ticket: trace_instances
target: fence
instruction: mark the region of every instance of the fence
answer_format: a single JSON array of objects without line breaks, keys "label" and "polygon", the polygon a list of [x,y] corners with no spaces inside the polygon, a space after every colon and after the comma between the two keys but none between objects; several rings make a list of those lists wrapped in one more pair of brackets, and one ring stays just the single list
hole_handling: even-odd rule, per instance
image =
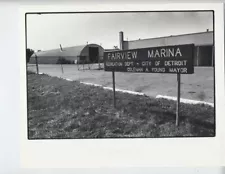
[{"label": "fence", "polygon": [[[27,63],[27,70],[29,71],[30,70],[29,67],[33,67],[35,66],[36,68],[36,73],[39,74],[39,72],[38,59],[36,55],[35,57],[35,64],[31,64]],[[34,68],[30,68],[32,69]]]},{"label": "fence", "polygon": [[104,68],[103,60],[103,56],[97,56],[97,58],[95,58],[92,62],[89,56],[80,56],[79,59],[80,60],[76,62],[77,66],[78,66],[78,70],[103,70]]},{"label": "fence", "polygon": [[[49,63],[52,64],[59,65],[59,69],[60,68],[62,73],[64,73],[64,67],[69,65],[72,66],[73,66],[78,69],[77,70],[81,71],[90,70],[104,70],[103,56],[98,56],[94,61],[90,61],[89,57],[87,56],[79,57],[78,60],[73,60],[72,62],[70,58],[70,60],[68,60],[65,58],[60,57],[54,62],[56,63]],[[36,73],[39,74],[39,65],[42,64],[50,64],[48,63],[43,63],[43,61],[39,60],[41,58],[35,57],[35,61],[32,62],[32,64],[28,63],[27,64],[27,69]],[[43,59],[42,57],[41,59]],[[55,65],[54,67],[56,67]],[[68,63],[69,62],[71,63]]]}]

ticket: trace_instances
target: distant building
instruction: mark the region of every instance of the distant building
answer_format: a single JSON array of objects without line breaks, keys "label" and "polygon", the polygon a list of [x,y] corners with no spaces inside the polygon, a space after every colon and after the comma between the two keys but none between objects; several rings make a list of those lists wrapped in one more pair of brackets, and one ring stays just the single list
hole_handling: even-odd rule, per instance
[{"label": "distant building", "polygon": [[167,46],[172,45],[189,44],[193,44],[195,45],[194,56],[194,65],[197,66],[214,66],[214,54],[213,47],[214,49],[213,36],[213,31],[209,31],[208,28],[206,32],[194,33],[179,35],[174,35],[163,37],[151,38],[134,40],[126,41],[124,41],[123,36],[123,32],[119,32],[120,48],[122,49],[126,49],[124,50],[131,49],[141,48],[154,47]]},{"label": "distant building", "polygon": [[68,62],[75,63],[94,63],[103,62],[103,58],[104,50],[100,45],[94,44],[89,44],[87,45],[83,45],[71,47],[67,47],[50,50],[36,52],[32,55],[29,63],[34,64],[35,62],[35,54],[37,55],[39,65],[40,64],[58,64],[56,63],[60,60],[58,59],[64,59]]}]

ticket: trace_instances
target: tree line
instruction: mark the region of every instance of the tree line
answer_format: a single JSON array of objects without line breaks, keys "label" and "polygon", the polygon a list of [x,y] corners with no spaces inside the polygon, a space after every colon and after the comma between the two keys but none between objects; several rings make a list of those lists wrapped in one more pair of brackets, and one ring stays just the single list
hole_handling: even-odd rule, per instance
[{"label": "tree line", "polygon": [[26,51],[26,60],[27,64],[30,60],[30,59],[34,52],[35,51],[29,48],[27,48]]}]

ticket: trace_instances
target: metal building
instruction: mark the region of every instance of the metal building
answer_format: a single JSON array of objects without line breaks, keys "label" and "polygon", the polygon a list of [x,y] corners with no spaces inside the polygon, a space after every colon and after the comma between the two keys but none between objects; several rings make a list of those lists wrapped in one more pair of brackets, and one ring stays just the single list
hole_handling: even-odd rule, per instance
[{"label": "metal building", "polygon": [[39,65],[40,64],[58,64],[56,63],[60,60],[58,59],[65,59],[68,63],[68,61],[72,63],[98,63],[103,61],[103,58],[104,50],[100,45],[94,44],[88,44],[86,45],[82,45],[78,46],[61,48],[57,49],[42,51],[37,52],[32,55],[29,62],[30,64],[34,64],[35,62],[35,56],[37,56]]},{"label": "metal building", "polygon": [[179,35],[174,35],[163,37],[152,38],[144,39],[132,40],[128,41],[124,41],[123,37],[123,33],[122,30],[119,34],[120,45],[120,49],[128,49],[145,48],[150,47],[167,46],[172,45],[189,44],[193,44],[195,45],[194,56],[194,65],[197,66],[214,66],[214,54],[213,47],[214,49],[213,36],[213,31],[209,31],[207,30],[206,32],[194,33]]}]

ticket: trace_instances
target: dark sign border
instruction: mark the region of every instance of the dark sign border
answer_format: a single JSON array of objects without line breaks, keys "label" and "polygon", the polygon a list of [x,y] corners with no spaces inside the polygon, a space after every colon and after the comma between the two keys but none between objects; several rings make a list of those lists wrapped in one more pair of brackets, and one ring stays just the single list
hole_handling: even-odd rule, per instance
[{"label": "dark sign border", "polygon": [[[170,45],[166,46],[150,47],[141,48],[133,49],[110,51],[104,52],[104,67],[105,71],[125,72],[136,73],[159,73],[176,74],[178,73],[183,74],[193,74],[194,72],[194,51],[195,45],[193,44],[183,44],[181,45]],[[173,49],[171,48],[182,48],[185,53],[186,53],[184,56],[176,58],[174,57],[152,58],[144,58],[148,55],[147,51],[152,50],[169,49]],[[128,52],[134,52],[139,53],[140,57],[134,60],[121,59],[113,60],[108,60],[107,57],[109,53],[113,54],[126,53]],[[173,65],[169,67],[167,67],[163,65],[158,64],[157,66],[155,65],[156,61],[157,61],[162,64],[166,61],[178,61],[187,60],[188,64],[184,66],[179,66]],[[117,66],[111,67],[105,65],[108,63],[114,63],[116,62],[121,63]],[[152,65],[146,65],[142,66],[142,62],[145,62],[143,61],[147,61]],[[125,62],[129,62],[133,64],[131,66],[127,65],[125,65]],[[172,72],[170,68],[174,69]],[[175,69],[177,68],[182,68],[180,69]],[[128,69],[132,68],[132,70]]]}]

